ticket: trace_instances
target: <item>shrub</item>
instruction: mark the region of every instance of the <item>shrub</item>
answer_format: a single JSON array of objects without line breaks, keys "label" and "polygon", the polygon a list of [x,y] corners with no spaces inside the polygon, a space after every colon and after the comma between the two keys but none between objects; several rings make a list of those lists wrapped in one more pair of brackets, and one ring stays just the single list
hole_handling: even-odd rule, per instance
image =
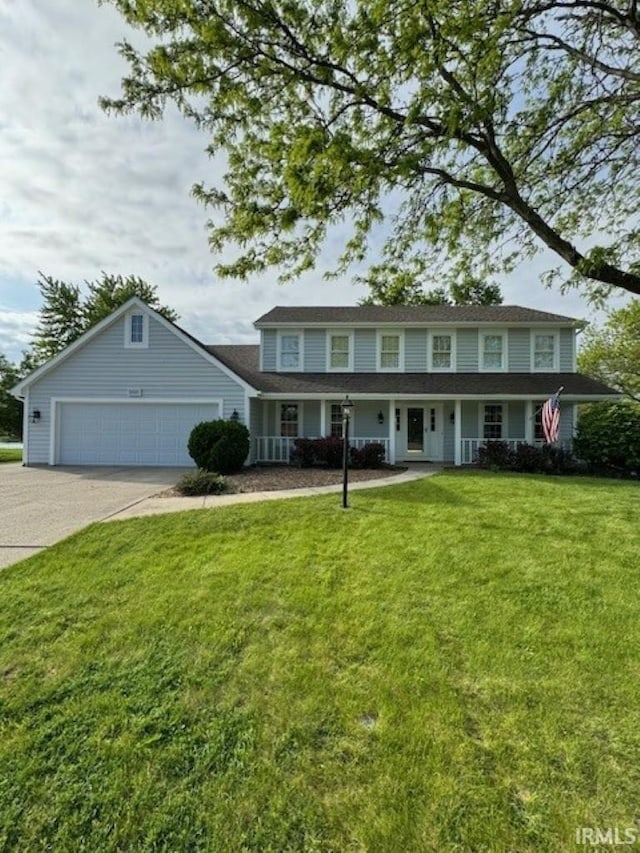
[{"label": "shrub", "polygon": [[198,468],[196,471],[187,473],[180,479],[176,485],[177,491],[184,495],[192,496],[212,494],[217,495],[221,494],[226,491],[227,485],[223,477],[217,474]]},{"label": "shrub", "polygon": [[506,441],[491,441],[483,444],[478,449],[478,463],[480,467],[495,470],[503,470],[512,468],[514,455]]},{"label": "shrub", "polygon": [[364,444],[361,448],[351,448],[351,463],[354,468],[358,468],[375,469],[381,467],[385,458],[385,449],[383,443],[373,442]]},{"label": "shrub", "polygon": [[577,457],[585,462],[593,472],[628,475],[637,475],[640,470],[640,406],[630,402],[594,404],[584,409],[580,415],[574,441],[574,451]]},{"label": "shrub", "polygon": [[290,456],[290,461],[293,465],[304,468],[312,466],[316,461],[316,439],[296,438]]},{"label": "shrub", "polygon": [[343,440],[336,436],[328,436],[316,440],[316,455],[318,462],[325,463],[329,468],[338,469],[342,467],[343,463]]},{"label": "shrub", "polygon": [[188,443],[188,452],[199,468],[224,474],[230,474],[241,470],[250,450],[249,432],[246,426],[238,422],[219,419],[212,421],[202,422],[194,427],[190,435]]},{"label": "shrub", "polygon": [[301,438],[295,439],[293,448],[290,455],[290,462],[301,467],[310,467],[316,464],[323,464],[331,468],[341,468],[343,463],[343,440],[335,436],[328,436],[316,439]]}]

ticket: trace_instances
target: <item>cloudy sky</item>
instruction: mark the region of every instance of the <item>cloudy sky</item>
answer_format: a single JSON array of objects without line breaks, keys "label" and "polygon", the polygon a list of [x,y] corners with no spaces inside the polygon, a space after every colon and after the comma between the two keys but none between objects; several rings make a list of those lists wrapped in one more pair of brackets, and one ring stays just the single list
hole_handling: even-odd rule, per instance
[{"label": "cloudy sky", "polygon": [[[144,123],[135,118],[107,117],[97,105],[99,95],[116,95],[126,67],[113,45],[130,34],[120,16],[110,7],[98,7],[96,0],[0,0],[0,350],[15,360],[28,343],[36,323],[40,300],[36,282],[38,271],[78,284],[98,277],[101,271],[139,275],[157,286],[162,301],[179,311],[182,326],[205,342],[247,342],[255,338],[251,322],[275,304],[354,304],[366,291],[347,282],[324,282],[322,272],[332,266],[329,246],[314,271],[295,284],[277,285],[274,274],[244,284],[218,280],[212,270],[214,260],[207,245],[206,211],[189,195],[194,182],[215,183],[220,166],[203,154],[207,139],[173,111],[160,123]],[[556,263],[548,256],[526,265],[502,282],[505,301],[592,319],[595,314],[575,292],[565,297],[540,285],[539,274]]]}]

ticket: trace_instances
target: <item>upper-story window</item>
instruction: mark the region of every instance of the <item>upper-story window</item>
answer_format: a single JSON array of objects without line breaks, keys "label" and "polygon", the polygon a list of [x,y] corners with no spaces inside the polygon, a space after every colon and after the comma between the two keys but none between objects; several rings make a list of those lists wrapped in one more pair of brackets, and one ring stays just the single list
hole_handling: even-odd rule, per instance
[{"label": "upper-story window", "polygon": [[480,345],[479,362],[481,371],[504,371],[506,368],[506,333],[497,331],[480,331]]},{"label": "upper-story window", "polygon": [[534,331],[532,334],[532,358],[531,362],[533,371],[558,371],[558,337],[556,333],[544,331]]},{"label": "upper-story window", "polygon": [[335,371],[345,371],[353,369],[353,338],[352,334],[340,331],[328,333],[328,370]]},{"label": "upper-story window", "polygon": [[449,332],[434,331],[430,337],[429,362],[431,371],[449,371],[455,369],[455,350],[454,335]]},{"label": "upper-story window", "polygon": [[378,352],[377,365],[379,370],[386,371],[402,370],[404,357],[403,348],[403,335],[399,332],[385,332],[378,332]]},{"label": "upper-story window", "polygon": [[144,348],[148,347],[148,316],[140,312],[135,312],[127,314],[125,324],[125,347],[134,348]]},{"label": "upper-story window", "polygon": [[278,369],[284,371],[297,371],[302,369],[302,334],[299,332],[284,332],[279,334],[278,339]]}]

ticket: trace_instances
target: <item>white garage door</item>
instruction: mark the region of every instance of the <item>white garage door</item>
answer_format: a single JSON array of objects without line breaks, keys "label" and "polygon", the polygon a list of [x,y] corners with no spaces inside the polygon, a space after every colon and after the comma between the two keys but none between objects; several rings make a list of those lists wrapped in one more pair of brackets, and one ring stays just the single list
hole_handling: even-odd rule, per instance
[{"label": "white garage door", "polygon": [[187,442],[193,426],[201,421],[219,418],[219,404],[141,403],[59,403],[57,464],[82,465],[193,466],[193,461],[187,452]]}]

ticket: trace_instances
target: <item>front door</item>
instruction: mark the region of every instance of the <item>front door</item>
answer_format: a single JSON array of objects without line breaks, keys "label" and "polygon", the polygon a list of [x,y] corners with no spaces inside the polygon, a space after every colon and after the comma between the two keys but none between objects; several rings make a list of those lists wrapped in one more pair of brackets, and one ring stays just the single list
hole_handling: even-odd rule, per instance
[{"label": "front door", "polygon": [[406,457],[407,461],[414,460],[443,461],[443,406],[439,403],[426,406],[407,406],[405,423]]}]

